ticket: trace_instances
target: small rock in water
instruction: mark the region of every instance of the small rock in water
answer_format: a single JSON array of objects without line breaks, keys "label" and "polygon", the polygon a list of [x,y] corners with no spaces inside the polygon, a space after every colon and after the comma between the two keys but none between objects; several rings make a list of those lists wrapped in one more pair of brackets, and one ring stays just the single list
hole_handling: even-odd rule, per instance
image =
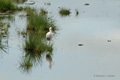
[{"label": "small rock in water", "polygon": [[89,5],[89,3],[85,3],[85,5]]},{"label": "small rock in water", "polygon": [[7,37],[7,35],[3,35],[3,37]]},{"label": "small rock in water", "polygon": [[107,40],[107,42],[111,42],[111,40]]},{"label": "small rock in water", "polygon": [[83,46],[83,44],[78,44],[78,46]]},{"label": "small rock in water", "polygon": [[36,2],[31,1],[29,2],[24,3],[30,5],[36,4],[34,3]]},{"label": "small rock in water", "polygon": [[0,34],[4,34],[5,32],[4,31],[0,31]]},{"label": "small rock in water", "polygon": [[25,37],[25,35],[22,36]]}]

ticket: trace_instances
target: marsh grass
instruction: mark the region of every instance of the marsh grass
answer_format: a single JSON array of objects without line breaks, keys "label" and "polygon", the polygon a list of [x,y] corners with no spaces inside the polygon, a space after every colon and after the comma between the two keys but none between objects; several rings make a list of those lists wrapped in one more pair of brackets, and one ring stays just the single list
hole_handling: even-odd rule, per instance
[{"label": "marsh grass", "polygon": [[2,12],[9,13],[13,13],[15,11],[19,10],[23,10],[23,7],[16,7],[18,6],[14,4],[12,0],[0,0],[0,12],[4,13]]},{"label": "marsh grass", "polygon": [[71,11],[70,13],[70,9],[62,8],[59,10],[59,12],[61,16],[65,16],[70,15]]},{"label": "marsh grass", "polygon": [[20,62],[20,67],[22,70],[23,71],[28,73],[31,69],[32,67],[37,65],[38,63],[42,64],[42,60],[43,56],[46,52],[51,52],[52,54],[53,49],[53,45],[47,45],[44,40],[45,36],[42,34],[38,34],[32,31],[30,31],[29,30],[28,35],[26,38],[24,47],[25,53],[25,55],[21,63]]},{"label": "marsh grass", "polygon": [[11,10],[13,11],[17,9],[17,6],[10,0],[0,0],[0,10],[1,12],[5,12]]},{"label": "marsh grass", "polygon": [[27,36],[25,38],[25,44],[23,46],[25,53],[25,55],[21,63],[20,64],[20,69],[21,67],[23,71],[27,72],[34,66],[38,63],[42,64],[42,59],[46,52],[47,53],[52,53],[53,49],[53,45],[52,44],[50,45],[47,44],[46,35],[46,34],[49,30],[49,27],[51,27],[55,30],[57,29],[52,18],[51,18],[46,15],[42,15],[46,13],[43,12],[47,12],[45,10],[41,10],[42,13],[37,13],[35,9],[32,9],[28,7],[26,7],[25,10],[28,17],[27,16],[28,22],[27,28],[25,32],[23,30],[23,34],[27,34]]},{"label": "marsh grass", "polygon": [[26,12],[26,16],[29,16],[33,14],[33,12],[37,11],[33,8],[31,10],[31,8],[27,6],[27,7],[24,8],[24,9]]},{"label": "marsh grass", "polygon": [[40,14],[44,15],[48,14],[48,11],[42,8],[40,10]]},{"label": "marsh grass", "polygon": [[28,24],[27,29],[29,30],[33,30],[39,33],[46,33],[49,29],[49,27],[52,27],[54,31],[55,30],[56,30],[55,22],[53,21],[52,17],[48,17],[47,15],[43,15],[39,13],[37,13],[37,12],[30,9],[28,9],[30,10],[26,12],[29,12],[26,14],[29,14],[28,20]]},{"label": "marsh grass", "polygon": [[27,40],[26,38],[25,45],[24,49],[31,52],[35,53],[38,52],[36,53],[41,53],[47,51],[51,52],[52,50],[52,45],[47,45],[44,41],[45,35],[43,34],[36,34],[35,32],[31,32],[29,33],[29,37]]},{"label": "marsh grass", "polygon": [[[25,73],[29,73],[32,69],[33,66],[37,66],[38,64],[42,65],[42,60],[46,52],[33,52],[35,53],[28,51],[27,51],[25,55],[22,59],[19,64],[20,64],[19,68]],[[52,53],[49,53],[49,55],[52,55]]]},{"label": "marsh grass", "polygon": [[26,10],[27,10],[27,14],[29,14],[28,21],[27,31],[29,36],[28,37],[25,42],[25,47],[23,48],[27,51],[29,51],[33,53],[42,53],[46,51],[51,52],[53,51],[53,45],[48,45],[46,41],[46,32],[50,31],[49,30],[49,27],[52,27],[54,31],[57,29],[54,22],[52,18],[48,17],[47,15],[43,15],[39,13],[36,12],[35,9],[31,9],[27,7]]}]

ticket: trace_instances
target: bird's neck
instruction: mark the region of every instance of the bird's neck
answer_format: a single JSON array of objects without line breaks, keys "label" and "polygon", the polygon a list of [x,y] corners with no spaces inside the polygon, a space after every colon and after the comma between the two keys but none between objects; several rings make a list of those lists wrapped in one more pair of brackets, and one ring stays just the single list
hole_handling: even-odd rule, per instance
[{"label": "bird's neck", "polygon": [[53,32],[51,29],[50,32]]}]

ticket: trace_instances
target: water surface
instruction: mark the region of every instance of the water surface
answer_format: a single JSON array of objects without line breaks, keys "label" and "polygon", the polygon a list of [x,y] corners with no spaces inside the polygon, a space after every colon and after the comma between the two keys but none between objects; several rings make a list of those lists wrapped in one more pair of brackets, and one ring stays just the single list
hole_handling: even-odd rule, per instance
[{"label": "water surface", "polygon": [[[51,0],[53,1],[45,0],[31,0],[36,2],[35,3],[34,5],[28,5],[28,6],[34,7],[38,9],[42,7],[46,9],[51,13],[47,14],[54,17],[52,18],[57,21],[56,22],[57,26],[58,24],[59,30],[54,38],[54,50],[51,57],[52,57],[52,66],[50,70],[49,68],[49,64],[46,60],[46,56],[44,54],[42,59],[42,63],[38,63],[37,65],[32,67],[31,71],[28,73],[22,71],[19,67],[19,63],[24,55],[25,53],[23,49],[24,40],[25,38],[21,35],[18,34],[18,32],[26,29],[27,23],[27,18],[25,17],[21,17],[18,15],[22,15],[26,13],[22,12],[17,12],[17,13],[12,16],[14,16],[14,20],[13,21],[9,21],[11,27],[9,28],[8,41],[8,48],[6,49],[7,53],[1,52],[0,61],[1,66],[0,67],[0,80],[49,80],[102,80],[119,80],[120,78],[120,63],[118,62],[120,59],[120,22],[119,24],[120,18],[120,1],[118,0],[108,0],[110,1],[102,0],[70,0],[72,1],[66,0],[67,1],[61,0]],[[57,7],[63,7],[71,9],[71,15],[66,17],[61,17],[58,12],[59,12],[59,8]],[[75,14],[75,9],[79,9],[79,14],[77,17]],[[48,2],[52,4],[50,5],[44,5],[46,4],[43,4]],[[88,3],[91,5],[86,6],[83,4]],[[102,77],[100,76],[97,77],[96,75],[103,75]],[[113,77],[109,77],[108,75],[113,75]],[[84,44],[81,46],[77,45],[79,44]],[[25,4],[22,5],[25,6]]]}]

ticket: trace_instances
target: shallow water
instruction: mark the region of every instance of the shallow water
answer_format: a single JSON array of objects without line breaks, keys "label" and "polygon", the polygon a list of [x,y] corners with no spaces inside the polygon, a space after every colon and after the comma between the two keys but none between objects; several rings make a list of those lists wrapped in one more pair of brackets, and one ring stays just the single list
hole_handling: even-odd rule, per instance
[{"label": "shallow water", "polygon": [[[22,12],[18,12],[14,15],[14,20],[10,21],[10,25],[8,37],[8,48],[6,49],[7,53],[1,52],[0,61],[1,66],[0,67],[0,80],[49,80],[102,80],[119,80],[120,76],[120,63],[118,62],[120,59],[120,53],[119,55],[120,49],[120,22],[119,24],[120,18],[120,10],[119,12],[120,6],[120,1],[118,0],[108,0],[110,1],[102,0],[70,0],[72,1],[66,0],[67,1],[61,0],[56,0],[58,1],[52,0],[53,1],[45,0],[32,0],[36,2],[35,3],[34,5],[27,5],[33,7],[34,7],[38,9],[42,7],[46,9],[50,12],[49,15],[54,17],[52,18],[56,20],[56,25],[58,25],[59,29],[57,33],[54,38],[54,49],[52,57],[52,66],[50,70],[49,68],[49,64],[46,60],[45,54],[44,56],[43,54],[42,63],[38,63],[37,65],[32,67],[31,71],[29,73],[23,72],[19,68],[19,63],[21,60],[25,53],[23,50],[24,39],[25,39],[23,36],[18,34],[20,30],[21,31],[26,29],[27,21],[26,17],[21,17],[18,15],[22,15],[26,13]],[[59,12],[59,7],[71,8],[71,15],[66,17],[61,17],[58,12]],[[79,14],[77,17],[75,14],[75,9],[79,9]],[[50,4],[52,5],[44,5],[46,4],[43,4],[48,2],[52,3]],[[83,4],[88,3],[91,5],[86,6]],[[80,47],[79,44],[84,44]],[[22,5],[25,6],[25,4]]]}]

